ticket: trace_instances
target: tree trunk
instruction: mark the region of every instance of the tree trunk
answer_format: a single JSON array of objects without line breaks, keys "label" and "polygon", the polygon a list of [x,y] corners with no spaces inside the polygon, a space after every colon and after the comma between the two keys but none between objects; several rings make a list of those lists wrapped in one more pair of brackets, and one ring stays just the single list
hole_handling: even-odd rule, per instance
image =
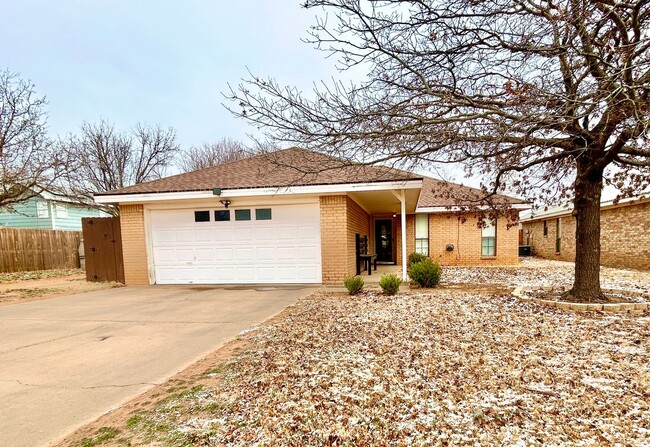
[{"label": "tree trunk", "polygon": [[577,158],[577,174],[575,182],[574,213],[576,221],[575,245],[576,249],[575,266],[575,277],[573,287],[568,293],[574,301],[589,302],[603,298],[600,286],[600,205],[603,182],[603,168],[594,167],[594,159],[589,157],[586,153]]}]

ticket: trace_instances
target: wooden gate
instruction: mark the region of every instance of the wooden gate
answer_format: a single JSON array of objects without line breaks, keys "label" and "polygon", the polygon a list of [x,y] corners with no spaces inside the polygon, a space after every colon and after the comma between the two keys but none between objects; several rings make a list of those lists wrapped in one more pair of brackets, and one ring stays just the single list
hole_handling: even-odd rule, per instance
[{"label": "wooden gate", "polygon": [[82,222],[83,242],[86,262],[86,277],[88,281],[103,282],[119,282],[124,283],[124,269],[122,249],[121,232],[120,221],[119,217],[105,218],[100,218],[92,217],[90,218],[82,218]]}]

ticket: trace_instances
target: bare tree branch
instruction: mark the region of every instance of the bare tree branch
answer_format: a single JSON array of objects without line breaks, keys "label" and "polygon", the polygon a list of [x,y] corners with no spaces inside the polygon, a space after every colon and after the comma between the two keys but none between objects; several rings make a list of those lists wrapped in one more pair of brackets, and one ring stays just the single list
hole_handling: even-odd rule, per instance
[{"label": "bare tree branch", "polygon": [[32,84],[7,71],[0,71],[0,208],[9,208],[38,194],[48,187],[63,165],[55,152],[47,135],[46,116],[44,111],[45,99],[37,96]]},{"label": "bare tree branch", "polygon": [[172,128],[164,129],[159,126],[149,126],[137,124],[130,133],[118,131],[113,125],[103,120],[97,123],[83,123],[79,137],[73,135],[59,141],[58,145],[60,153],[65,155],[68,166],[75,166],[59,179],[57,185],[66,195],[82,204],[100,209],[114,215],[118,214],[117,208],[107,205],[98,205],[93,200],[93,193],[108,191],[159,178],[164,175],[166,167],[170,165],[179,149],[175,139],[175,132]]}]

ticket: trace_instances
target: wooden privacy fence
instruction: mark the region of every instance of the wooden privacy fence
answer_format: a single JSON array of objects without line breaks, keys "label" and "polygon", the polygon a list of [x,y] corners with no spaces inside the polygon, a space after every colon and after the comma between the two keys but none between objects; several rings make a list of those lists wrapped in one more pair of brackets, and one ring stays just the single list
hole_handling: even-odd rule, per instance
[{"label": "wooden privacy fence", "polygon": [[79,268],[79,259],[78,250],[81,238],[81,231],[68,231],[8,228],[0,228],[0,272],[9,273],[13,272],[69,268]]}]

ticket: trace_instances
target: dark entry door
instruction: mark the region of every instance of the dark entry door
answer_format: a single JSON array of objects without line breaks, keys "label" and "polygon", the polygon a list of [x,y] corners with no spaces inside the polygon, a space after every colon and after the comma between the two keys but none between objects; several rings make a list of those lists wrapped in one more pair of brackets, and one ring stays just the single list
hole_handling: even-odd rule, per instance
[{"label": "dark entry door", "polygon": [[375,244],[377,257],[377,261],[382,262],[393,262],[393,258],[392,254],[393,250],[392,220],[390,219],[375,220]]}]

